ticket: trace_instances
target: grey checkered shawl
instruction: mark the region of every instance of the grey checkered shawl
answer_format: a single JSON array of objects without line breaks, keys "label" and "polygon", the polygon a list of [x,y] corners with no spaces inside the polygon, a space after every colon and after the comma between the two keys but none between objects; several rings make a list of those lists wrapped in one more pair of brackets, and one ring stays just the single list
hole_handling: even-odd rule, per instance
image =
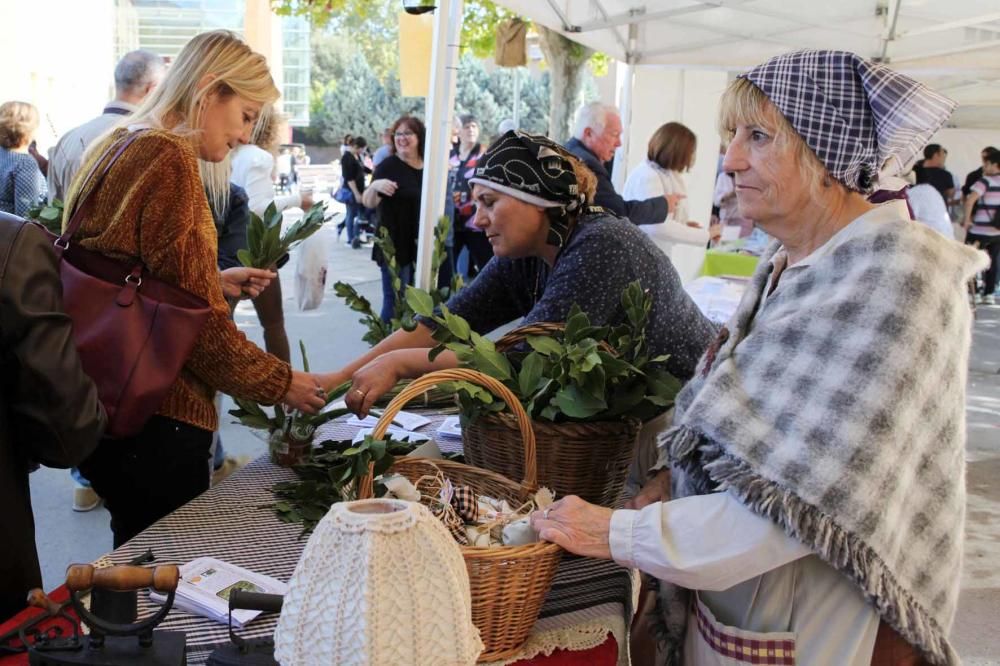
[{"label": "grey checkered shawl", "polygon": [[964,402],[971,318],[965,295],[967,279],[984,266],[986,256],[909,221],[893,221],[849,240],[804,269],[785,272],[773,293],[761,304],[776,244],[762,261],[735,315],[700,361],[696,375],[678,397],[675,426],[662,437],[659,467],[673,463],[683,481],[676,496],[729,491],[755,512],[774,521],[858,585],[881,617],[936,664],[959,661],[947,638],[958,598],[965,507]]}]

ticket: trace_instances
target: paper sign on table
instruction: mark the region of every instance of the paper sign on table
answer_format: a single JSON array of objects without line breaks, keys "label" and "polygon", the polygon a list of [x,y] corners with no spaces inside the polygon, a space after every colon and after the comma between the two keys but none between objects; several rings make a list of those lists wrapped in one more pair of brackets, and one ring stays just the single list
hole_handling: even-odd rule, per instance
[{"label": "paper sign on table", "polygon": [[[398,441],[420,442],[430,440],[429,436],[425,434],[394,427],[390,426],[386,434]],[[365,437],[373,433],[374,428],[361,428],[355,435],[353,439],[353,443],[359,443],[363,441]]]},{"label": "paper sign on table", "polygon": [[445,419],[441,424],[436,431],[438,435],[443,437],[458,438],[462,438],[462,429],[460,423],[460,417],[452,416]]},{"label": "paper sign on table", "polygon": [[[430,423],[430,419],[415,413],[400,411],[393,419],[393,423],[407,430],[415,430]],[[378,417],[369,414],[365,419],[358,419],[355,415],[347,420],[346,424],[351,426],[374,427],[378,422]]]}]

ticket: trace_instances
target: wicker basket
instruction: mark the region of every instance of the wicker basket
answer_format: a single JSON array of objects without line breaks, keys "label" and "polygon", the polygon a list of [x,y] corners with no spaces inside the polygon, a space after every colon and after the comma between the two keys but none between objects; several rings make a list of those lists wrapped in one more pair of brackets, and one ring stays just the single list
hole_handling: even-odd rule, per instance
[{"label": "wicker basket", "polygon": [[[531,421],[537,444],[537,472],[539,484],[554,491],[557,496],[577,495],[589,502],[608,507],[616,506],[625,484],[642,424],[638,419],[628,418],[610,421],[554,423],[536,420]],[[465,458],[470,464],[496,472],[509,478],[521,478],[524,473],[517,421],[509,413],[483,415],[463,428],[463,445]],[[498,351],[507,351],[530,335],[548,335],[563,328],[561,323],[537,323],[515,329],[496,342]],[[603,351],[615,353],[606,343],[602,343]]]},{"label": "wicker basket", "polygon": [[[490,661],[508,658],[516,654],[532,630],[557,569],[563,550],[555,544],[540,542],[521,546],[485,548],[460,546],[470,578],[473,622],[479,630],[485,648],[478,661]],[[386,408],[373,432],[373,437],[382,438],[394,417],[410,399],[440,382],[462,380],[483,386],[505,401],[514,412],[522,439],[521,444],[525,473],[520,485],[495,473],[455,462],[407,457],[396,461],[391,470],[414,481],[439,470],[454,483],[470,486],[479,493],[520,505],[537,489],[535,460],[535,442],[529,419],[515,396],[499,381],[472,370],[457,369],[433,372],[411,383]],[[359,484],[359,498],[371,497],[373,489],[372,467]]]}]

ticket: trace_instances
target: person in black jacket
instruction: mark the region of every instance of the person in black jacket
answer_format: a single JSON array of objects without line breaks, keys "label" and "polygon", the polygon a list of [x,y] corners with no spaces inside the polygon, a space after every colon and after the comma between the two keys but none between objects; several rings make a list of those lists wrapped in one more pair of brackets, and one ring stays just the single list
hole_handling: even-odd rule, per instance
[{"label": "person in black jacket", "polygon": [[603,207],[622,217],[626,217],[636,225],[660,224],[665,222],[668,212],[674,208],[682,195],[671,194],[638,201],[625,201],[615,190],[606,166],[614,157],[615,149],[621,145],[622,123],[617,109],[599,102],[593,102],[580,108],[576,115],[573,136],[565,147],[585,164],[597,177],[597,191],[594,201],[595,205]]},{"label": "person in black jacket", "polygon": [[28,590],[42,584],[35,539],[28,474],[37,464],[65,468],[78,464],[95,449],[107,421],[94,384],[82,369],[72,337],[71,321],[62,308],[62,291],[57,260],[42,229],[9,214],[0,214],[0,508],[0,532],[7,541],[0,551],[0,622],[24,607]]}]

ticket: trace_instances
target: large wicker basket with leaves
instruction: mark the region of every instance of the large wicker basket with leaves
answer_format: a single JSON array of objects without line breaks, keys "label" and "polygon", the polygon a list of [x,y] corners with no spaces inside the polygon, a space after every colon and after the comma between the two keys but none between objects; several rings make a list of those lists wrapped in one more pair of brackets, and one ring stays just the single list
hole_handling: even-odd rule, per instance
[{"label": "large wicker basket with leaves", "polygon": [[[554,423],[535,419],[531,423],[535,434],[538,483],[553,490],[557,496],[577,495],[589,502],[609,507],[614,506],[622,493],[641,427],[639,419],[627,418],[608,421]],[[507,413],[483,414],[463,427],[463,445],[465,458],[470,464],[496,472],[509,478],[523,478],[525,473],[517,419]],[[548,335],[562,328],[562,324],[538,323],[514,329],[496,343],[497,351],[507,351],[530,335]]]},{"label": "large wicker basket with leaves", "polygon": [[[563,550],[555,544],[539,542],[522,546],[484,547],[461,547],[470,580],[473,620],[485,645],[480,661],[504,659],[516,654],[531,632],[557,569]],[[392,420],[408,401],[441,382],[466,381],[482,386],[506,402],[511,410],[521,438],[520,444],[524,473],[520,484],[493,472],[450,461],[407,458],[397,460],[391,469],[416,483],[420,478],[440,472],[455,484],[468,486],[478,493],[499,499],[505,499],[513,505],[522,505],[538,489],[535,459],[535,440],[530,420],[517,399],[502,383],[490,377],[468,369],[434,371],[414,381],[395,398],[384,411],[373,433],[376,439],[383,438]],[[372,467],[367,477],[360,479],[358,498],[372,497],[373,492]]]}]

